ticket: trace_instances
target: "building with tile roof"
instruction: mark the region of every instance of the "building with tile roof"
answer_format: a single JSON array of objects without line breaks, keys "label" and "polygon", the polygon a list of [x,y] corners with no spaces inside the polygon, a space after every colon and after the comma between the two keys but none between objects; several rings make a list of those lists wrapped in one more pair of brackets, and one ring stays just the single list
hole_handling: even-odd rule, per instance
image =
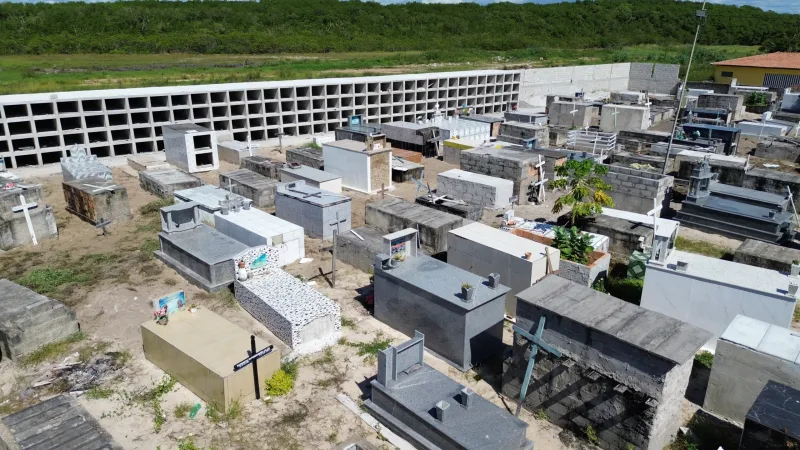
[{"label": "building with tile roof", "polygon": [[774,88],[783,88],[800,85],[800,53],[777,52],[773,53],[743,57],[714,63],[715,68],[715,82],[720,83],[730,83],[734,78],[738,85],[759,86]]}]

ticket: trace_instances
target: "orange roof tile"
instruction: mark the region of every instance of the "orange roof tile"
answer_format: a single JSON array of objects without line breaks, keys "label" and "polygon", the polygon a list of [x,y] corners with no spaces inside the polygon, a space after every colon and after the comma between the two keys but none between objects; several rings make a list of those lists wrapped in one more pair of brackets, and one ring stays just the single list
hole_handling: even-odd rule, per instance
[{"label": "orange roof tile", "polygon": [[775,53],[765,54],[739,58],[713,63],[713,65],[726,66],[754,67],[767,68],[800,69],[800,53],[779,52]]}]

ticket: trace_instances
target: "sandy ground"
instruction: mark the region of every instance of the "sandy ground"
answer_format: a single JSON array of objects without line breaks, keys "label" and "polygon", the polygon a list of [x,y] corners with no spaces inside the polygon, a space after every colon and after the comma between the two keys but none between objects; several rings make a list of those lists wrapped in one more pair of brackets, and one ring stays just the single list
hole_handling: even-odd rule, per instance
[{"label": "sandy ground", "polygon": [[[57,240],[43,241],[39,246],[20,248],[0,255],[0,276],[16,279],[32,268],[58,264],[89,253],[115,255],[110,261],[100,261],[95,269],[102,275],[99,282],[50,295],[72,305],[89,340],[79,346],[108,344],[110,349],[130,352],[132,359],[106,387],[115,391],[109,398],[92,400],[80,396],[80,401],[125,449],[174,449],[189,436],[201,448],[232,449],[267,449],[326,448],[351,436],[361,436],[380,448],[390,448],[367,426],[334,399],[342,391],[354,399],[363,398],[368,380],[377,373],[374,358],[358,356],[355,347],[337,344],[329,355],[321,354],[302,359],[295,389],[288,395],[268,402],[248,401],[241,417],[216,425],[204,417],[205,405],[195,419],[178,419],[172,411],[181,402],[204,403],[180,384],[164,396],[161,406],[167,419],[159,433],[155,433],[153,406],[130,401],[133,394],[154,387],[166,374],[144,358],[139,325],[152,317],[150,300],[179,289],[186,290],[188,301],[216,311],[234,323],[286,349],[271,333],[241,308],[205,294],[141,249],[141,244],[156,237],[158,228],[146,227],[154,222],[139,213],[139,208],[157,198],[141,189],[137,180],[123,167],[113,168],[115,182],[126,187],[134,220],[111,225],[109,237],[66,212],[59,174],[26,179],[44,184],[47,202],[56,214],[60,234]],[[407,338],[374,319],[360,301],[360,290],[369,285],[369,275],[338,262],[335,287],[330,286],[331,255],[324,249],[331,244],[306,237],[306,255],[314,260],[307,264],[295,263],[286,269],[315,283],[315,287],[341,305],[343,317],[356,324],[342,329],[348,342],[365,342],[388,336],[396,345]],[[0,363],[0,416],[9,412],[2,407],[41,376],[52,363],[28,367],[5,360]],[[427,353],[425,361],[502,407],[513,409],[515,402],[499,397],[499,374],[461,373]],[[561,429],[524,411],[521,418],[530,424],[528,435],[539,449],[557,450],[587,446],[586,442],[566,446],[559,437]],[[550,194],[547,204],[516,207],[517,215],[530,219],[555,219],[550,210],[556,194]],[[352,198],[352,227],[364,225],[364,204],[373,197],[348,191]],[[427,159],[424,180],[435,187],[437,173],[454,167],[436,159]],[[739,242],[684,229],[681,235],[695,239],[709,239],[735,249]],[[417,195],[417,185],[411,182],[398,185],[388,194],[411,200]],[[499,212],[486,212],[483,222],[492,225],[500,224]],[[52,394],[45,390],[27,397],[26,405]],[[217,171],[200,175],[206,181],[217,185]],[[264,150],[263,155],[280,159],[284,156],[276,150]],[[506,326],[505,341],[511,343],[511,330]],[[223,162],[221,171],[233,170],[233,165]],[[686,414],[693,409],[687,402]]]}]

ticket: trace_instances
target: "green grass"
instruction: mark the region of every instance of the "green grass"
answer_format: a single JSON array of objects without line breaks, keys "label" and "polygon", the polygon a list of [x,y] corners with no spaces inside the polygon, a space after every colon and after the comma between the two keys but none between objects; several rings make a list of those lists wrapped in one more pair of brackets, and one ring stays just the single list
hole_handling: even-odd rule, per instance
[{"label": "green grass", "polygon": [[206,410],[205,417],[215,424],[222,423],[230,423],[242,417],[243,413],[243,408],[238,400],[233,400],[227,411],[221,412],[215,405],[211,404],[208,405]]},{"label": "green grass", "polygon": [[343,316],[342,315],[341,321],[341,325],[344,327],[352,329],[356,329],[356,327],[357,323],[355,319]]},{"label": "green grass", "polygon": [[382,336],[378,336],[370,341],[362,343],[348,343],[348,345],[357,349],[357,354],[360,356],[376,356],[380,351],[384,350],[390,346],[392,341],[390,338],[383,338]]},{"label": "green grass", "polygon": [[78,270],[68,269],[59,269],[48,267],[44,268],[38,268],[33,270],[26,275],[18,279],[16,282],[37,292],[45,295],[55,292],[60,286],[71,283],[82,284],[91,281],[91,275]]},{"label": "green grass", "polygon": [[86,392],[86,397],[93,400],[110,398],[113,395],[114,391],[113,389],[104,388],[100,387],[93,387]]},{"label": "green grass", "polygon": [[161,208],[165,207],[170,206],[174,203],[172,199],[159,199],[150,202],[140,207],[139,210],[140,214],[145,216],[154,215],[158,214]]},{"label": "green grass", "polygon": [[20,361],[23,365],[31,366],[48,361],[52,361],[69,352],[72,348],[73,344],[80,342],[86,339],[87,335],[79,331],[62,340],[44,345],[38,349],[22,358]]},{"label": "green grass", "polygon": [[682,251],[708,256],[714,258],[725,259],[732,260],[732,251],[728,248],[712,244],[708,242],[688,239],[680,236],[676,239],[675,248]]},{"label": "green grass", "polygon": [[270,379],[265,380],[265,392],[271,396],[283,396],[287,394],[293,389],[295,381],[299,373],[299,365],[295,362],[286,362],[288,363],[283,363],[280,369],[276,371]]},{"label": "green grass", "polygon": [[174,407],[173,413],[176,418],[183,419],[187,418],[192,409],[194,405],[190,402],[182,402]]},{"label": "green grass", "polygon": [[714,354],[708,351],[703,351],[695,355],[694,361],[701,366],[707,369],[711,369],[713,364]]}]

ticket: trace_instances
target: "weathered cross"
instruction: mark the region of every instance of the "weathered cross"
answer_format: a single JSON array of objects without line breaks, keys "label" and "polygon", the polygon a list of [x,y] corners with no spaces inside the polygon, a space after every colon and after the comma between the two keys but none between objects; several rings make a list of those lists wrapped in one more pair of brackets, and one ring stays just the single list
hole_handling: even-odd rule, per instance
[{"label": "weathered cross", "polygon": [[39,205],[35,202],[27,203],[23,194],[20,194],[19,196],[21,204],[18,206],[12,207],[12,212],[23,212],[27,225],[30,234],[32,239],[33,245],[38,245],[38,244],[30,215],[29,210],[37,207]]},{"label": "weathered cross", "polygon": [[575,124],[575,118],[578,111],[577,107],[574,101],[573,100],[573,105],[572,103],[573,109],[570,113],[572,116],[573,127]]},{"label": "weathered cross", "polygon": [[230,194],[234,194],[232,192],[232,182],[231,178],[228,178],[227,182],[228,184],[227,188]]},{"label": "weathered cross", "polygon": [[113,193],[117,188],[118,190],[118,186],[114,184],[107,186],[97,186],[90,184],[85,184],[83,185],[87,187],[94,188],[93,189],[92,193],[96,193],[104,191],[107,191]]},{"label": "weathered cross", "polygon": [[617,115],[619,114],[618,110],[617,105],[614,105],[614,111],[612,114],[614,121],[614,129],[616,132],[617,126]]},{"label": "weathered cross", "polygon": [[545,202],[545,189],[544,185],[549,179],[545,178],[545,170],[544,168],[545,162],[540,154],[536,156],[538,157],[538,161],[534,167],[538,169],[539,181],[533,184],[538,187],[537,200],[538,203],[542,203]]},{"label": "weathered cross", "polygon": [[106,227],[112,223],[111,219],[107,220],[101,217],[97,223],[95,224],[95,228],[101,228],[103,233],[103,236],[108,236],[108,233]]},{"label": "weathered cross", "polygon": [[250,344],[251,349],[248,358],[234,365],[233,371],[235,372],[247,366],[252,364],[253,370],[255,396],[256,400],[260,399],[260,387],[257,364],[257,360],[273,352],[273,346],[271,345],[257,352],[256,351],[255,336],[251,335]]},{"label": "weathered cross", "polygon": [[542,336],[546,318],[543,316],[540,317],[536,333],[532,335],[516,325],[512,326],[513,331],[530,342],[530,355],[526,370],[520,390],[520,399],[514,415],[518,417],[524,402],[535,362],[535,358],[540,348],[545,351],[552,354],[557,357],[561,357],[561,352],[544,341]]}]

